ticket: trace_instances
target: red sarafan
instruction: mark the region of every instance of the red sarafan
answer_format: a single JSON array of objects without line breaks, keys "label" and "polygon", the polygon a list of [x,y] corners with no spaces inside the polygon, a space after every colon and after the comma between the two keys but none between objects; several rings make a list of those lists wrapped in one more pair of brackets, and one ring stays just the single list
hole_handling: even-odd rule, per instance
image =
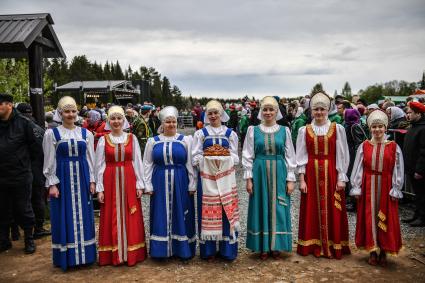
[{"label": "red sarafan", "polygon": [[344,191],[338,192],[336,190],[337,179],[338,173],[336,169],[336,141],[337,135],[336,124],[332,122],[326,135],[321,136],[317,136],[314,132],[311,124],[306,126],[306,146],[308,154],[308,162],[306,166],[305,178],[307,183],[308,193],[301,194],[301,198],[297,254],[304,255],[313,254],[318,257],[321,256],[340,259],[343,254],[350,254],[348,232],[348,222],[346,208]]},{"label": "red sarafan", "polygon": [[374,143],[367,141],[362,144],[363,148],[363,172],[361,194],[358,202],[356,231],[355,240],[356,246],[371,252],[379,249],[389,253],[398,253],[402,246],[398,210],[398,202],[390,199],[390,191],[392,188],[392,181],[394,168],[396,164],[396,156],[397,144],[392,141],[381,143]]},{"label": "red sarafan", "polygon": [[103,175],[104,191],[104,202],[101,206],[99,234],[99,265],[118,265],[126,262],[130,266],[135,265],[137,262],[142,261],[146,258],[146,251],[145,236],[141,204],[136,195],[136,178],[132,162],[133,158],[133,134],[128,134],[127,141],[123,144],[113,144],[110,139],[109,135],[105,135],[105,153],[106,167]]}]

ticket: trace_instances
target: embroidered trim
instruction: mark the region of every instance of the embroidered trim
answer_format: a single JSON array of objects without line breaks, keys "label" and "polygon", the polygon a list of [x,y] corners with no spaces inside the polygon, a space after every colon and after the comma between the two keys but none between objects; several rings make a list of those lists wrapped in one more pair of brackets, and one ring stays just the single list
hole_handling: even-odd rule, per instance
[{"label": "embroidered trim", "polygon": [[[98,249],[99,252],[104,252],[111,251],[113,252],[118,251],[118,246],[116,245],[112,246],[99,246]],[[144,242],[137,244],[129,246],[128,245],[127,251],[132,251],[145,247],[145,243]]]},{"label": "embroidered trim", "polygon": [[134,206],[130,209],[130,214],[134,214],[137,210],[137,208],[138,207]]},{"label": "embroidered trim", "polygon": [[335,190],[334,196],[336,200],[341,201],[341,197],[339,193],[336,191]]},{"label": "embroidered trim", "polygon": [[380,210],[378,214],[378,218],[383,222],[386,220],[386,217],[384,213]]},{"label": "embroidered trim", "polygon": [[378,227],[385,232],[387,232],[387,228],[386,224],[385,224],[381,221],[378,222]]},{"label": "embroidered trim", "polygon": [[336,200],[335,200],[334,204],[337,209],[341,211],[342,211],[341,204]]},{"label": "embroidered trim", "polygon": [[235,171],[235,169],[234,167],[226,171],[220,173],[216,175],[210,175],[203,172],[201,172],[201,176],[204,178],[215,181],[226,176],[231,174],[231,173]]},{"label": "embroidered trim", "polygon": [[[318,239],[313,239],[309,240],[305,240],[307,241],[299,240],[298,239],[298,244],[302,246],[308,246],[315,245],[322,246],[322,241]],[[349,246],[349,242],[347,241],[342,241],[339,243],[338,244],[333,242],[334,241],[328,241],[328,247],[332,246],[335,249],[342,249],[342,247],[347,247]]]}]

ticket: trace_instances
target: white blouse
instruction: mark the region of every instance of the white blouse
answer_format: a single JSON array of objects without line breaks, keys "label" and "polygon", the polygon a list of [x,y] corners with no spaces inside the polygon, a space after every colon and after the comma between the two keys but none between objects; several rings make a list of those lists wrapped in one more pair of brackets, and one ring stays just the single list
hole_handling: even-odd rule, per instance
[{"label": "white blouse", "polygon": [[[202,129],[199,130],[194,133],[192,153],[193,159],[192,161],[194,166],[199,166],[201,159],[203,159],[203,149],[204,135]],[[229,148],[234,164],[235,165],[239,164],[238,147],[238,136],[233,130],[229,138],[230,149]],[[226,126],[222,125],[216,128],[209,125],[205,127],[210,135],[218,135],[225,136],[226,130],[228,129]]]},{"label": "white blouse", "polygon": [[[56,140],[52,129],[48,129],[45,133],[42,144],[43,148],[44,156],[43,173],[46,178],[45,186],[47,187],[61,183],[59,179],[56,175]],[[87,143],[86,156],[89,167],[90,182],[95,182],[95,177],[93,169],[94,159],[95,161],[94,146],[94,138],[92,133],[87,130],[86,141]],[[64,127],[61,125],[57,127],[62,140],[73,139],[82,140],[82,130],[79,126],[71,130]]]},{"label": "white blouse", "polygon": [[[403,186],[404,178],[404,164],[403,155],[401,149],[397,144],[396,153],[396,162],[393,170],[392,179],[392,187],[389,193],[392,197],[400,199],[404,196],[401,190]],[[351,183],[352,187],[350,191],[350,196],[360,196],[363,177],[363,160],[364,158],[363,145],[360,145],[358,148],[351,175]]]},{"label": "white blouse", "polygon": [[[242,154],[242,164],[244,168],[244,179],[252,178],[253,174],[252,172],[253,162],[255,158],[254,145],[254,127],[250,126],[247,131],[246,137],[244,143]],[[291,135],[289,128],[285,127],[286,136],[285,147],[285,154],[284,158],[287,171],[287,181],[296,181],[295,172],[297,166],[295,150],[292,142]],[[279,130],[281,126],[277,124],[269,127],[262,124],[258,125],[262,131],[266,133],[275,133]]]},{"label": "white blouse", "polygon": [[[104,190],[103,177],[106,166],[105,153],[105,137],[102,136],[99,140],[97,145],[96,152],[96,159],[95,163],[96,167],[96,192],[103,192]],[[136,188],[142,190],[145,186],[143,180],[143,170],[141,154],[140,147],[137,138],[133,134],[132,141],[133,141],[132,148],[133,158],[132,162],[136,178]],[[127,140],[128,133],[124,133],[119,136],[113,136],[110,132],[108,135],[112,143],[116,145],[119,144],[124,144]]]},{"label": "white blouse", "polygon": [[[149,138],[146,145],[144,153],[143,163],[144,167],[144,174],[145,192],[153,192],[152,177],[154,168],[153,155],[153,149],[156,142],[155,142],[154,138]],[[189,182],[189,191],[196,191],[197,186],[196,181],[196,177],[192,163],[192,142],[193,138],[190,136],[184,136],[182,140],[185,146],[187,153],[187,157],[186,168],[188,172]],[[174,141],[181,135],[177,133],[175,136],[171,137],[165,136],[162,134],[158,136],[161,141]]]},{"label": "white blouse", "polygon": [[[336,169],[338,173],[338,181],[349,182],[348,178],[346,174],[349,166],[350,158],[348,154],[349,150],[347,142],[345,130],[342,125],[336,124],[336,129],[337,133],[336,140]],[[298,173],[301,173],[305,174],[305,168],[308,161],[308,154],[306,146],[306,126],[304,126],[299,129],[296,146],[296,153],[297,167]],[[322,136],[327,134],[331,123],[329,120],[324,125],[320,126],[316,125],[314,119],[311,124],[314,132],[317,136]]]}]

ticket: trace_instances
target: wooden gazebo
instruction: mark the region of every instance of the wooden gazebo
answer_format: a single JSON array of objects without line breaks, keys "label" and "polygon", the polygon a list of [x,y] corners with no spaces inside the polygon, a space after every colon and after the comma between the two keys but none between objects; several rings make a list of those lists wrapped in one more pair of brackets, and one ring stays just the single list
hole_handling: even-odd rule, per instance
[{"label": "wooden gazebo", "polygon": [[65,54],[55,33],[52,26],[54,23],[52,17],[46,12],[41,14],[26,14],[0,15],[0,58],[28,58],[29,66],[29,70],[30,102],[32,106],[34,117],[39,125],[44,127],[44,105],[42,64],[44,58],[56,58],[58,57],[65,58]]}]

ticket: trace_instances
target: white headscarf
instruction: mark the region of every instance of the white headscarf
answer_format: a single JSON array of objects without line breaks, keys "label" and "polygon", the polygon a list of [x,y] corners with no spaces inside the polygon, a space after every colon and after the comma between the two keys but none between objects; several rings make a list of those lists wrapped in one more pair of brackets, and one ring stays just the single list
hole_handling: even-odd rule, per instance
[{"label": "white headscarf", "polygon": [[304,111],[303,107],[298,107],[297,112],[296,110],[295,118],[297,118],[303,114],[304,112]]},{"label": "white headscarf", "polygon": [[207,115],[209,111],[216,110],[219,112],[221,121],[224,122],[225,122],[229,121],[230,117],[228,115],[224,110],[220,102],[216,100],[210,100],[207,104],[205,108],[204,124],[208,124],[210,123]]},{"label": "white headscarf", "polygon": [[[75,98],[73,98],[69,96],[64,96],[59,100],[58,105],[54,114],[53,120],[56,122],[57,122],[61,123],[63,119],[62,118],[62,113],[64,110],[73,109],[78,110],[77,107],[77,105],[74,99]],[[78,119],[78,115],[77,118],[75,119]]]},{"label": "white headscarf", "polygon": [[403,110],[398,107],[394,106],[386,108],[389,109],[390,109],[390,120],[391,122],[398,119],[406,116],[406,115]]},{"label": "white headscarf", "polygon": [[122,107],[120,106],[118,106],[114,105],[116,106],[111,106],[108,111],[107,121],[105,126],[105,130],[110,131],[111,129],[111,127],[109,123],[109,119],[114,116],[120,116],[124,119],[123,130],[130,128],[130,125],[127,119],[126,119],[124,111]]},{"label": "white headscarf", "polygon": [[169,117],[174,117],[177,121],[178,117],[178,111],[176,107],[172,106],[165,106],[159,113],[159,118],[161,122],[163,122]]},{"label": "white headscarf", "polygon": [[277,121],[283,118],[282,114],[279,109],[279,106],[277,101],[274,97],[270,96],[267,96],[263,98],[260,103],[260,110],[258,114],[257,118],[262,121],[264,120],[262,112],[262,109],[266,106],[270,106],[274,108],[277,112],[276,121]]}]

